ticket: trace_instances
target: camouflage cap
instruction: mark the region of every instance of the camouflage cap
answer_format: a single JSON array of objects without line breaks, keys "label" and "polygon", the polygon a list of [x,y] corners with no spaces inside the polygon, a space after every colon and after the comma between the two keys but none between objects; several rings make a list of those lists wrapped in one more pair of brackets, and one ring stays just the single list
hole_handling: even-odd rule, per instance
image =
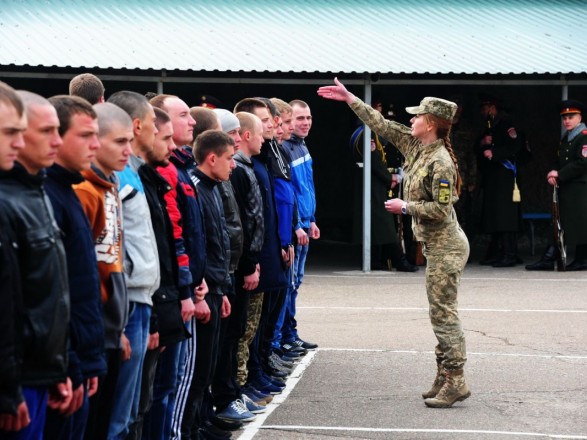
[{"label": "camouflage cap", "polygon": [[430,113],[442,119],[451,120],[453,119],[457,109],[457,104],[448,100],[432,97],[424,97],[419,106],[413,107],[407,107],[406,110],[408,113],[416,115]]}]

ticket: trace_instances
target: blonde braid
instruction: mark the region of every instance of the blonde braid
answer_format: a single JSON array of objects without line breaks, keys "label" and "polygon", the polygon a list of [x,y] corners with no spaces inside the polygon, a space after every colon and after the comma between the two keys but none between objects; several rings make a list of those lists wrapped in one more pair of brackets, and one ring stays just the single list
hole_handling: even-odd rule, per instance
[{"label": "blonde braid", "polygon": [[429,114],[425,114],[426,119],[429,124],[436,126],[437,130],[437,136],[444,141],[445,147],[448,152],[455,167],[456,177],[455,188],[457,193],[460,197],[462,181],[459,171],[458,163],[451,144],[450,135],[452,124],[450,120],[440,118],[440,117],[427,113]]}]

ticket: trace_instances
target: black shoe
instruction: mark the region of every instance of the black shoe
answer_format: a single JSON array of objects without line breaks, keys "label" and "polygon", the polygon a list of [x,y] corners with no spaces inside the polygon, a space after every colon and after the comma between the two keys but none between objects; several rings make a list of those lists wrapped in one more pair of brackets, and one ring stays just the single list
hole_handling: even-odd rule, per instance
[{"label": "black shoe", "polygon": [[516,257],[511,256],[513,257],[505,257],[502,259],[494,263],[492,266],[498,268],[509,267],[513,267],[517,264],[517,260]]},{"label": "black shoe", "polygon": [[399,272],[415,272],[419,270],[419,268],[417,265],[413,265],[409,263],[405,255],[401,255],[401,256],[398,261],[391,265]]},{"label": "black shoe", "polygon": [[217,427],[211,422],[209,420],[205,420],[202,427],[200,428],[200,432],[204,438],[211,438],[208,436],[212,436],[212,438],[227,439],[231,439],[232,435],[230,431],[224,430]]},{"label": "black shoe", "polygon": [[222,420],[216,416],[210,416],[209,420],[211,424],[223,431],[235,431],[243,427],[243,422]]},{"label": "black shoe", "polygon": [[498,257],[489,257],[491,258],[486,258],[480,261],[479,264],[482,265],[492,266],[500,260]]},{"label": "black shoe", "polygon": [[269,375],[278,378],[285,378],[290,374],[284,370],[277,369],[269,367],[270,366],[265,366],[264,371]]},{"label": "black shoe", "polygon": [[582,271],[587,270],[587,260],[576,260],[571,263],[571,264],[567,265],[565,270],[568,271]]},{"label": "black shoe", "polygon": [[318,344],[312,343],[298,338],[293,344],[306,350],[313,350],[318,348]]},{"label": "black shoe", "polygon": [[281,347],[285,354],[286,353],[296,353],[302,356],[306,355],[308,351],[302,347],[297,345],[292,342],[287,342],[289,343],[283,343]]},{"label": "black shoe", "polygon": [[296,352],[285,352],[284,350],[280,349],[273,349],[274,353],[276,353],[282,360],[290,362],[294,362],[298,360],[302,356],[300,353]]},{"label": "black shoe", "polygon": [[539,260],[538,262],[531,264],[525,266],[525,269],[529,271],[554,271],[554,262],[550,261]]},{"label": "black shoe", "polygon": [[229,433],[228,432],[229,437],[221,436],[217,435],[213,433],[205,428],[200,428],[198,432],[198,439],[207,440],[226,440],[231,438],[233,434]]}]

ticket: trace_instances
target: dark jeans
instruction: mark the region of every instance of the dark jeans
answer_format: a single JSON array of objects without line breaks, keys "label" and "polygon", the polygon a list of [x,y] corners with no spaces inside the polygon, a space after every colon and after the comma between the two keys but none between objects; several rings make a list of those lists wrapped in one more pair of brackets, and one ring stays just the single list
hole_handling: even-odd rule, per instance
[{"label": "dark jeans", "polygon": [[76,412],[70,416],[63,416],[56,411],[49,408],[47,411],[47,416],[44,431],[44,439],[51,440],[78,440],[83,439],[89,413],[89,401],[85,384],[84,382],[84,398],[82,406]]},{"label": "dark jeans", "polygon": [[99,378],[99,384],[97,392],[89,400],[90,409],[84,437],[85,440],[99,440],[107,438],[108,428],[110,421],[111,408],[114,400],[115,390],[118,378],[118,374],[121,362],[121,349],[108,349],[105,351],[108,371],[105,376]]},{"label": "dark jeans", "polygon": [[[220,346],[218,356],[218,361],[212,384],[212,391],[213,401],[218,411],[222,411],[226,407],[233,401],[241,396],[240,387],[237,382],[236,376],[237,370],[237,359],[238,343],[240,339],[244,335],[246,326],[249,297],[249,292],[237,286],[236,295],[229,297],[231,304],[231,314],[227,319],[223,320],[223,327],[226,326],[226,332],[220,342]],[[242,286],[242,279],[237,278],[237,285]]]},{"label": "dark jeans", "polygon": [[[264,307],[263,313],[267,313],[267,317],[265,323],[265,327],[262,334],[261,347],[262,356],[266,359],[273,350],[273,342],[274,336],[282,310],[284,309],[287,296],[287,288],[286,288],[271,292],[270,297],[270,301],[264,301],[263,307]],[[261,319],[263,321],[263,314]]]}]

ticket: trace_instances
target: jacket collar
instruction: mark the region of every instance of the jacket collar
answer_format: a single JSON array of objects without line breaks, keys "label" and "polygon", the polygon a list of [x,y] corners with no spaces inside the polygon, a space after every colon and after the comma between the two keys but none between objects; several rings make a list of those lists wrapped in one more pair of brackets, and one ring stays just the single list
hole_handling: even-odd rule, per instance
[{"label": "jacket collar", "polygon": [[252,162],[250,157],[240,150],[239,150],[235,153],[234,158],[234,160],[241,163],[249,165],[252,165]]},{"label": "jacket collar", "polygon": [[198,168],[196,168],[195,172],[196,176],[201,182],[210,187],[213,187],[219,184],[220,182],[213,179],[207,175],[202,171]]},{"label": "jacket collar", "polygon": [[42,169],[38,174],[34,175],[29,174],[26,169],[23,165],[16,161],[13,168],[8,171],[0,171],[0,178],[5,179],[11,178],[28,185],[37,186],[41,186],[46,178],[46,170]]},{"label": "jacket collar", "polygon": [[80,172],[72,172],[57,164],[55,164],[47,169],[47,174],[48,178],[65,186],[69,186],[83,182],[84,178]]}]

